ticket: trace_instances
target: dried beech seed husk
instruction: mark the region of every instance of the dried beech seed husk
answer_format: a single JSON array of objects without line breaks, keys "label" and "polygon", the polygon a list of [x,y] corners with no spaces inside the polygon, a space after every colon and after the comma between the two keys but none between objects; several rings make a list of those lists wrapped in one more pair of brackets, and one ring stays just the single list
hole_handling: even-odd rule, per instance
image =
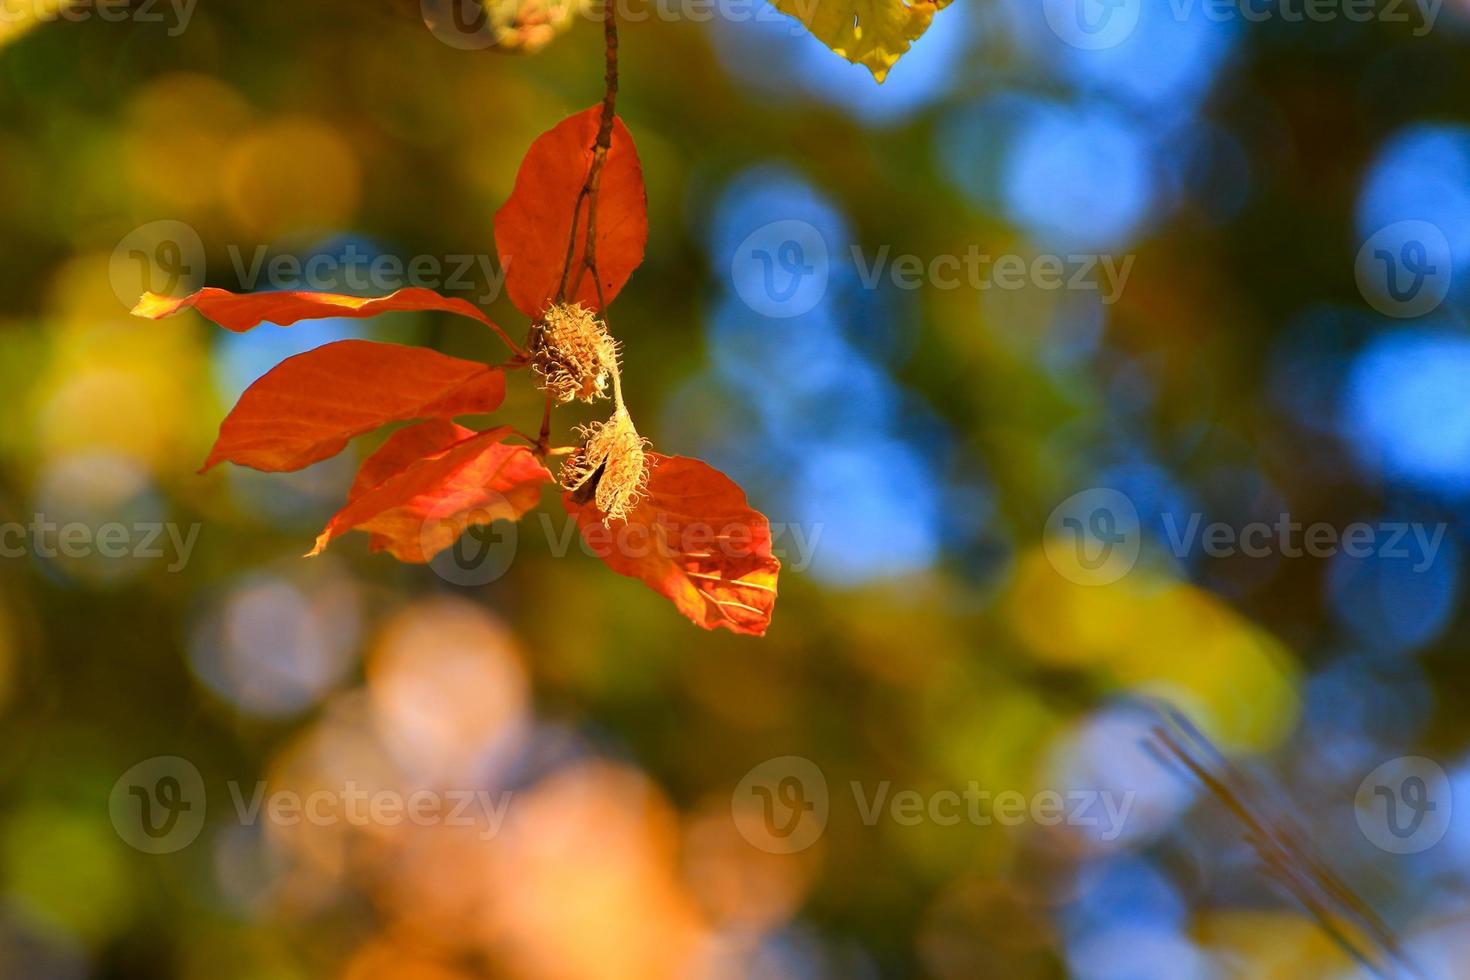
[{"label": "dried beech seed husk", "polygon": [[616,519],[626,519],[641,500],[647,485],[649,462],[646,453],[648,442],[639,435],[626,411],[619,409],[607,422],[591,424],[580,431],[586,442],[580,450],[568,458],[561,475],[562,486],[580,503],[592,502],[604,515],[604,525]]},{"label": "dried beech seed husk", "polygon": [[563,404],[578,399],[588,403],[605,396],[611,372],[616,368],[617,346],[608,333],[604,323],[591,311],[577,304],[553,304],[534,329],[531,343],[532,365],[540,380],[542,388]]}]

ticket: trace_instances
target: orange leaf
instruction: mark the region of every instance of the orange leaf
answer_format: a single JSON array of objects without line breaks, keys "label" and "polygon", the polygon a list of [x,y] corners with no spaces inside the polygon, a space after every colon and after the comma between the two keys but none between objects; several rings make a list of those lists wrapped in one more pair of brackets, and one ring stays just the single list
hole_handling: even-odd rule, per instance
[{"label": "orange leaf", "polygon": [[[589,207],[580,195],[591,169],[602,112],[601,104],[568,118],[533,142],[519,170],[511,197],[494,218],[497,251],[506,271],[506,288],[513,303],[529,317],[538,321],[547,306],[557,298],[568,262],[569,243],[573,245],[566,300],[599,310],[612,301],[642,260],[648,233],[645,191],[640,162],[630,133],[620,119],[615,119],[610,147],[601,172],[596,211],[595,255],[601,290],[590,272],[583,273]],[[576,241],[572,242],[574,210],[577,216]]]},{"label": "orange leaf", "polygon": [[[526,447],[504,445],[501,440],[511,431],[507,426],[476,433],[437,420],[399,431],[363,465],[346,507],[337,513],[318,537],[311,556],[321,553],[333,539],[354,528],[372,533],[372,551],[386,550],[403,562],[425,563],[454,543],[467,528],[501,519],[517,520],[538,503],[542,486],[553,478]],[[398,466],[416,448],[428,448],[439,447],[431,456],[412,460],[373,486],[368,482]],[[469,432],[469,437],[443,445],[459,431]]]},{"label": "orange leaf", "polygon": [[338,454],[351,438],[395,421],[484,413],[496,410],[504,399],[505,381],[502,369],[444,355],[430,349],[347,339],[288,358],[250,386],[221,425],[220,434],[203,470],[225,461],[269,472],[293,471]]},{"label": "orange leaf", "polygon": [[562,497],[567,511],[576,519],[586,545],[616,572],[637,578],[672,601],[681,613],[705,629],[723,627],[742,634],[763,635],[769,625],[776,599],[780,561],[772,553],[768,519],[749,507],[744,493],[731,479],[699,460],[649,452],[651,469],[646,495],[626,521],[604,526],[604,516],[593,504],[580,504],[570,491]]},{"label": "orange leaf", "polygon": [[[348,495],[349,503],[416,463],[428,457],[441,454],[460,442],[477,435],[476,431],[459,425],[447,419],[433,419],[400,429],[392,434],[377,451],[367,458],[360,467]],[[385,550],[389,540],[383,535],[373,534],[369,549],[375,553]]]},{"label": "orange leaf", "polygon": [[302,320],[329,317],[366,318],[385,313],[411,311],[444,311],[476,319],[499,331],[498,327],[479,309],[465,300],[443,296],[426,288],[408,287],[383,297],[366,298],[328,293],[289,291],[237,294],[215,288],[205,288],[185,298],[174,298],[146,292],[131,312],[138,316],[159,320],[191,307],[210,320],[234,332],[245,332],[265,322],[286,326]]},{"label": "orange leaf", "polygon": [[456,444],[481,433],[445,419],[434,419],[402,428],[393,433],[378,450],[366,459],[360,467],[348,495],[350,502],[422,459],[440,454]]}]

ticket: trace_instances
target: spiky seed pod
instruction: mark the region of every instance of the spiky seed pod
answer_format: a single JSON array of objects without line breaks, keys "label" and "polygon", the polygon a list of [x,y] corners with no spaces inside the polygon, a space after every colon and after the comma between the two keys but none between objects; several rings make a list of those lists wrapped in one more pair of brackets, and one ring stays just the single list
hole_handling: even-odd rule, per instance
[{"label": "spiky seed pod", "polygon": [[583,447],[567,459],[561,474],[561,484],[580,503],[593,502],[604,515],[604,525],[616,519],[626,519],[641,500],[647,484],[650,463],[646,455],[647,441],[639,435],[626,411],[619,408],[607,422],[590,424],[580,430],[585,442]]},{"label": "spiky seed pod", "polygon": [[578,399],[588,403],[605,396],[610,374],[616,368],[617,346],[608,333],[604,323],[591,311],[578,304],[553,304],[546,312],[541,322],[535,326],[531,340],[532,367],[540,379],[540,386],[562,404]]}]

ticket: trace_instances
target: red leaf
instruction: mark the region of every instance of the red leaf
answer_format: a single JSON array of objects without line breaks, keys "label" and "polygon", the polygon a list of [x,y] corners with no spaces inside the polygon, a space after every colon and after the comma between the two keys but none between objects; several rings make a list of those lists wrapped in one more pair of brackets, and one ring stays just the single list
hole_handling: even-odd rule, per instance
[{"label": "red leaf", "polygon": [[[433,419],[400,429],[392,434],[376,452],[363,462],[348,494],[349,503],[421,460],[443,453],[458,443],[477,435],[476,431],[459,425],[447,419]],[[369,549],[376,554],[387,547],[389,539],[382,535],[373,533]]]},{"label": "red leaf", "polygon": [[[319,536],[311,555],[320,554],[336,537],[354,528],[372,533],[372,551],[386,550],[402,562],[424,563],[455,542],[468,527],[503,519],[516,520],[538,504],[542,485],[553,477],[525,446],[507,446],[500,441],[511,431],[506,426],[477,433],[437,420],[399,431],[363,465],[346,507],[337,513]],[[394,470],[415,448],[438,448],[436,452]],[[446,446],[443,442],[461,431],[470,435]],[[373,486],[368,482],[393,469],[393,473]]]},{"label": "red leaf", "polygon": [[511,196],[495,217],[495,238],[500,259],[505,268],[507,293],[518,309],[536,321],[559,292],[567,263],[574,209],[578,218],[566,300],[599,310],[610,303],[642,261],[648,233],[646,197],[640,162],[630,133],[620,119],[615,119],[610,147],[601,172],[596,211],[596,262],[602,297],[590,271],[582,275],[589,207],[579,197],[592,165],[602,110],[601,104],[568,118],[533,142],[519,170]]},{"label": "red leaf", "polygon": [[502,369],[456,358],[429,349],[346,339],[286,359],[249,387],[221,426],[220,435],[203,469],[228,461],[268,472],[295,471],[339,453],[351,438],[395,421],[484,413],[496,410],[504,399],[505,381]]},{"label": "red leaf", "polygon": [[498,327],[479,309],[465,300],[442,296],[426,288],[408,287],[383,297],[367,298],[327,293],[290,291],[237,294],[215,288],[205,288],[185,298],[164,297],[150,292],[144,294],[132,311],[137,316],[159,319],[193,308],[210,320],[234,332],[245,332],[265,322],[287,326],[302,320],[327,317],[366,318],[389,312],[418,311],[444,311],[476,319],[498,331]]},{"label": "red leaf", "polygon": [[378,450],[366,459],[360,467],[347,498],[350,502],[420,460],[442,453],[456,444],[479,434],[476,430],[470,429],[445,419],[434,419],[402,428],[393,433]]},{"label": "red leaf", "polygon": [[729,478],[699,460],[649,452],[651,469],[646,496],[626,521],[604,526],[604,516],[593,504],[579,504],[569,492],[562,497],[567,510],[576,520],[585,543],[615,572],[637,578],[672,601],[681,613],[705,629],[723,627],[742,634],[763,635],[769,625],[776,599],[780,561],[772,553],[768,519],[749,507],[743,490]]}]

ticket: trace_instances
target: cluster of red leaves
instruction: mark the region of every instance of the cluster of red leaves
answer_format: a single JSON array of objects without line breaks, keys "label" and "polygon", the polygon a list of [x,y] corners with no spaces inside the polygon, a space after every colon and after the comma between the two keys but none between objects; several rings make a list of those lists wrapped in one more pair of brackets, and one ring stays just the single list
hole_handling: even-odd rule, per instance
[{"label": "cluster of red leaves", "polygon": [[[313,556],[349,529],[367,531],[372,551],[386,551],[404,562],[427,562],[475,524],[518,519],[535,507],[554,475],[545,467],[546,445],[520,445],[507,425],[476,432],[452,421],[457,417],[493,413],[504,400],[507,370],[525,367],[524,356],[497,367],[481,364],[419,348],[349,339],[288,358],[250,386],[225,420],[204,469],[225,461],[267,472],[295,471],[335,455],[353,438],[392,423],[415,422],[396,431],[361,466],[346,503],[318,537]],[[597,180],[589,182],[603,110],[600,105],[571,117],[535,141],[521,166],[511,197],[495,218],[495,237],[512,303],[535,323],[557,299],[603,312],[641,262],[648,231],[642,171],[631,136],[617,119]],[[642,580],[700,626],[761,636],[772,618],[780,562],[771,552],[770,526],[733,481],[701,461],[649,452],[652,465],[645,496],[625,520],[610,520],[581,494],[563,493],[563,503],[590,549],[616,572]],[[411,287],[377,299],[298,291],[240,295],[210,287],[181,300],[145,294],[133,312],[155,320],[190,308],[233,332],[321,317],[363,318],[394,311],[441,311],[478,319],[519,350],[481,310],[462,300]],[[588,257],[585,231],[595,229]]]}]

